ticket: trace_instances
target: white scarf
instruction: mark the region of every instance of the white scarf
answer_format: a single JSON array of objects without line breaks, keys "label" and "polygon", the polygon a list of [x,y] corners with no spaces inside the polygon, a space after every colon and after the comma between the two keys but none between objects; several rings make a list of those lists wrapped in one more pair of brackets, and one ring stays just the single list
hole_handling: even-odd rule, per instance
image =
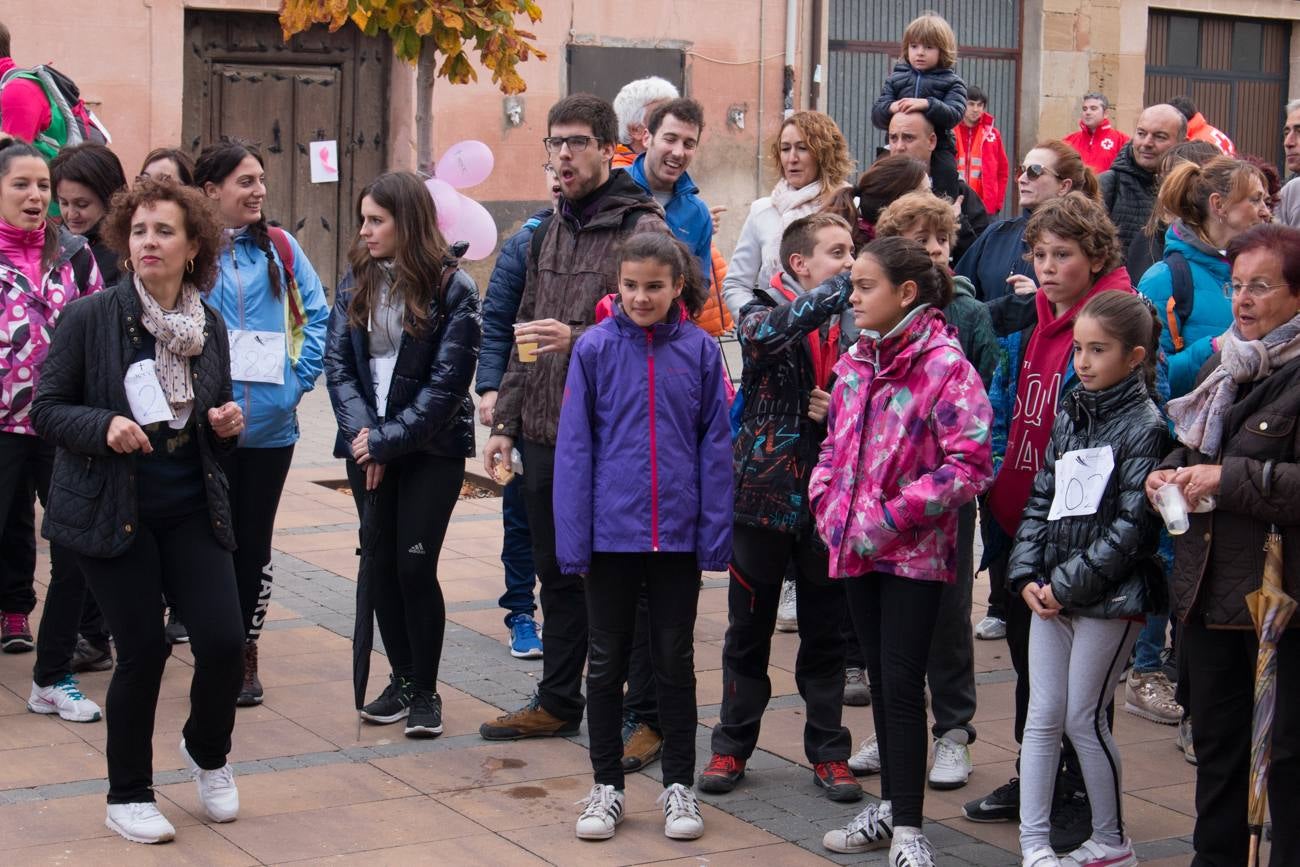
[{"label": "white scarf", "polygon": [[194,398],[189,359],[200,354],[204,343],[205,316],[198,289],[188,283],[183,285],[175,310],[165,310],[143,286],[137,275],[133,281],[141,306],[141,323],[155,339],[155,366],[157,378],[169,404],[178,418]]},{"label": "white scarf", "polygon": [[796,220],[820,211],[820,198],[823,188],[821,181],[815,181],[797,189],[790,186],[786,180],[781,179],[775,186],[770,197],[771,206],[781,218],[781,231],[764,240],[762,255],[764,273],[780,273],[782,269],[780,254],[781,239],[785,229]]}]

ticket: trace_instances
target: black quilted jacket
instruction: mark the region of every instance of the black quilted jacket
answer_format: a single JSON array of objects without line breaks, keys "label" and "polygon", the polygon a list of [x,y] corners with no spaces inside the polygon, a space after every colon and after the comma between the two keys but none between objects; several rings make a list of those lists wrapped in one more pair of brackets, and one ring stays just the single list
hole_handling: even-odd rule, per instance
[{"label": "black quilted jacket", "polygon": [[[42,374],[31,415],[38,433],[58,446],[42,531],[44,537],[86,556],[107,558],[121,555],[134,541],[138,523],[136,475],[137,456],[118,454],[107,445],[106,434],[113,416],[132,417],[123,382],[127,369],[141,345],[145,333],[134,288],[128,275],[116,287],[73,302],[62,314]],[[228,336],[220,315],[205,305],[204,348],[191,362],[195,397],[194,420],[201,434],[198,438],[211,523],[215,539],[230,551],[234,548],[227,480],[217,461],[220,454],[234,447],[237,439],[217,439],[208,427],[207,410],[232,400]]]},{"label": "black quilted jacket", "polygon": [[[1146,477],[1155,469],[1168,446],[1167,428],[1138,371],[1112,387],[1094,393],[1078,387],[1067,395],[1053,425],[1052,436],[1017,533],[1008,568],[1007,586],[1018,596],[1029,581],[1047,581],[1067,614],[1109,619],[1138,616],[1165,609],[1168,597],[1163,573],[1156,559],[1159,518],[1149,506],[1144,491]],[[1055,461],[1067,451],[1105,446],[1113,448],[1115,464],[1097,514],[1047,520],[1055,488]]]},{"label": "black quilted jacket", "polygon": [[[1173,610],[1184,623],[1194,616],[1208,627],[1253,629],[1244,596],[1260,587],[1264,564],[1263,544],[1271,523],[1277,525],[1283,541],[1283,588],[1294,598],[1300,599],[1300,425],[1300,360],[1295,360],[1272,373],[1261,382],[1240,386],[1239,397],[1227,413],[1221,456],[1210,457],[1182,445],[1163,460],[1162,467],[1171,468],[1218,462],[1223,468],[1216,507],[1212,512],[1190,515],[1190,531],[1174,538],[1175,556],[1172,578]],[[1197,383],[1219,365],[1218,353],[1203,365]],[[1300,627],[1299,617],[1291,619],[1290,630]]]},{"label": "black quilted jacket", "polygon": [[472,457],[475,451],[472,404],[469,394],[481,340],[480,296],[472,278],[458,269],[449,282],[444,303],[431,305],[428,325],[420,337],[402,333],[384,419],[378,418],[369,364],[368,335],[364,329],[349,326],[348,309],[353,294],[350,274],[338,288],[330,319],[324,363],[329,394],[339,428],[334,454],[340,458],[351,457],[350,443],[362,428],[369,428],[369,450],[373,459],[382,465],[409,453],[419,452],[450,457]]}]

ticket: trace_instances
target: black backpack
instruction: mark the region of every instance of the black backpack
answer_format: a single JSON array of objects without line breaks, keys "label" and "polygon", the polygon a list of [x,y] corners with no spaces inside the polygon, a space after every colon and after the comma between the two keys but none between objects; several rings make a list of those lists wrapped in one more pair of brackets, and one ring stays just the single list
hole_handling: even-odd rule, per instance
[{"label": "black backpack", "polygon": [[1164,260],[1170,272],[1171,282],[1171,295],[1166,304],[1166,322],[1175,352],[1180,352],[1186,347],[1181,332],[1181,325],[1187,321],[1193,311],[1195,296],[1193,277],[1187,260],[1181,252],[1172,251],[1165,254]]}]

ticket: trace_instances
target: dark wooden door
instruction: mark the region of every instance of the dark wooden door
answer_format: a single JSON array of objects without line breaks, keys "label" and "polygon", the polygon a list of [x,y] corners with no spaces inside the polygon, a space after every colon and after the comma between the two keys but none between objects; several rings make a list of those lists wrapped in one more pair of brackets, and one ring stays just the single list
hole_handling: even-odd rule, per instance
[{"label": "dark wooden door", "polygon": [[[333,35],[320,27],[282,43],[278,23],[274,15],[186,11],[184,146],[195,155],[205,146],[224,137],[245,139],[258,145],[265,161],[268,191],[265,214],[294,233],[330,291],[346,266],[346,255],[356,229],[353,213],[356,193],[386,166],[386,100],[389,50],[386,40],[365,38],[348,27]],[[333,139],[338,141],[339,183],[311,184],[308,142]]]}]

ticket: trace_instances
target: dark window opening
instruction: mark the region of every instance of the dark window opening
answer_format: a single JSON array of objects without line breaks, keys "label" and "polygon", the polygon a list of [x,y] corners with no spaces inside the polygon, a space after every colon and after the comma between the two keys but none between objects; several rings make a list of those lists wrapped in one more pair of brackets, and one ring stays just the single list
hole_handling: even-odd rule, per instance
[{"label": "dark window opening", "polygon": [[654,75],[664,78],[676,86],[679,92],[685,95],[684,65],[686,53],[677,49],[671,49],[569,45],[568,50],[568,93],[590,93],[612,102],[621,88],[629,82]]},{"label": "dark window opening", "polygon": [[1200,65],[1200,23],[1197,18],[1185,16],[1170,16],[1168,36],[1167,62],[1169,66],[1184,67],[1196,67]]}]

